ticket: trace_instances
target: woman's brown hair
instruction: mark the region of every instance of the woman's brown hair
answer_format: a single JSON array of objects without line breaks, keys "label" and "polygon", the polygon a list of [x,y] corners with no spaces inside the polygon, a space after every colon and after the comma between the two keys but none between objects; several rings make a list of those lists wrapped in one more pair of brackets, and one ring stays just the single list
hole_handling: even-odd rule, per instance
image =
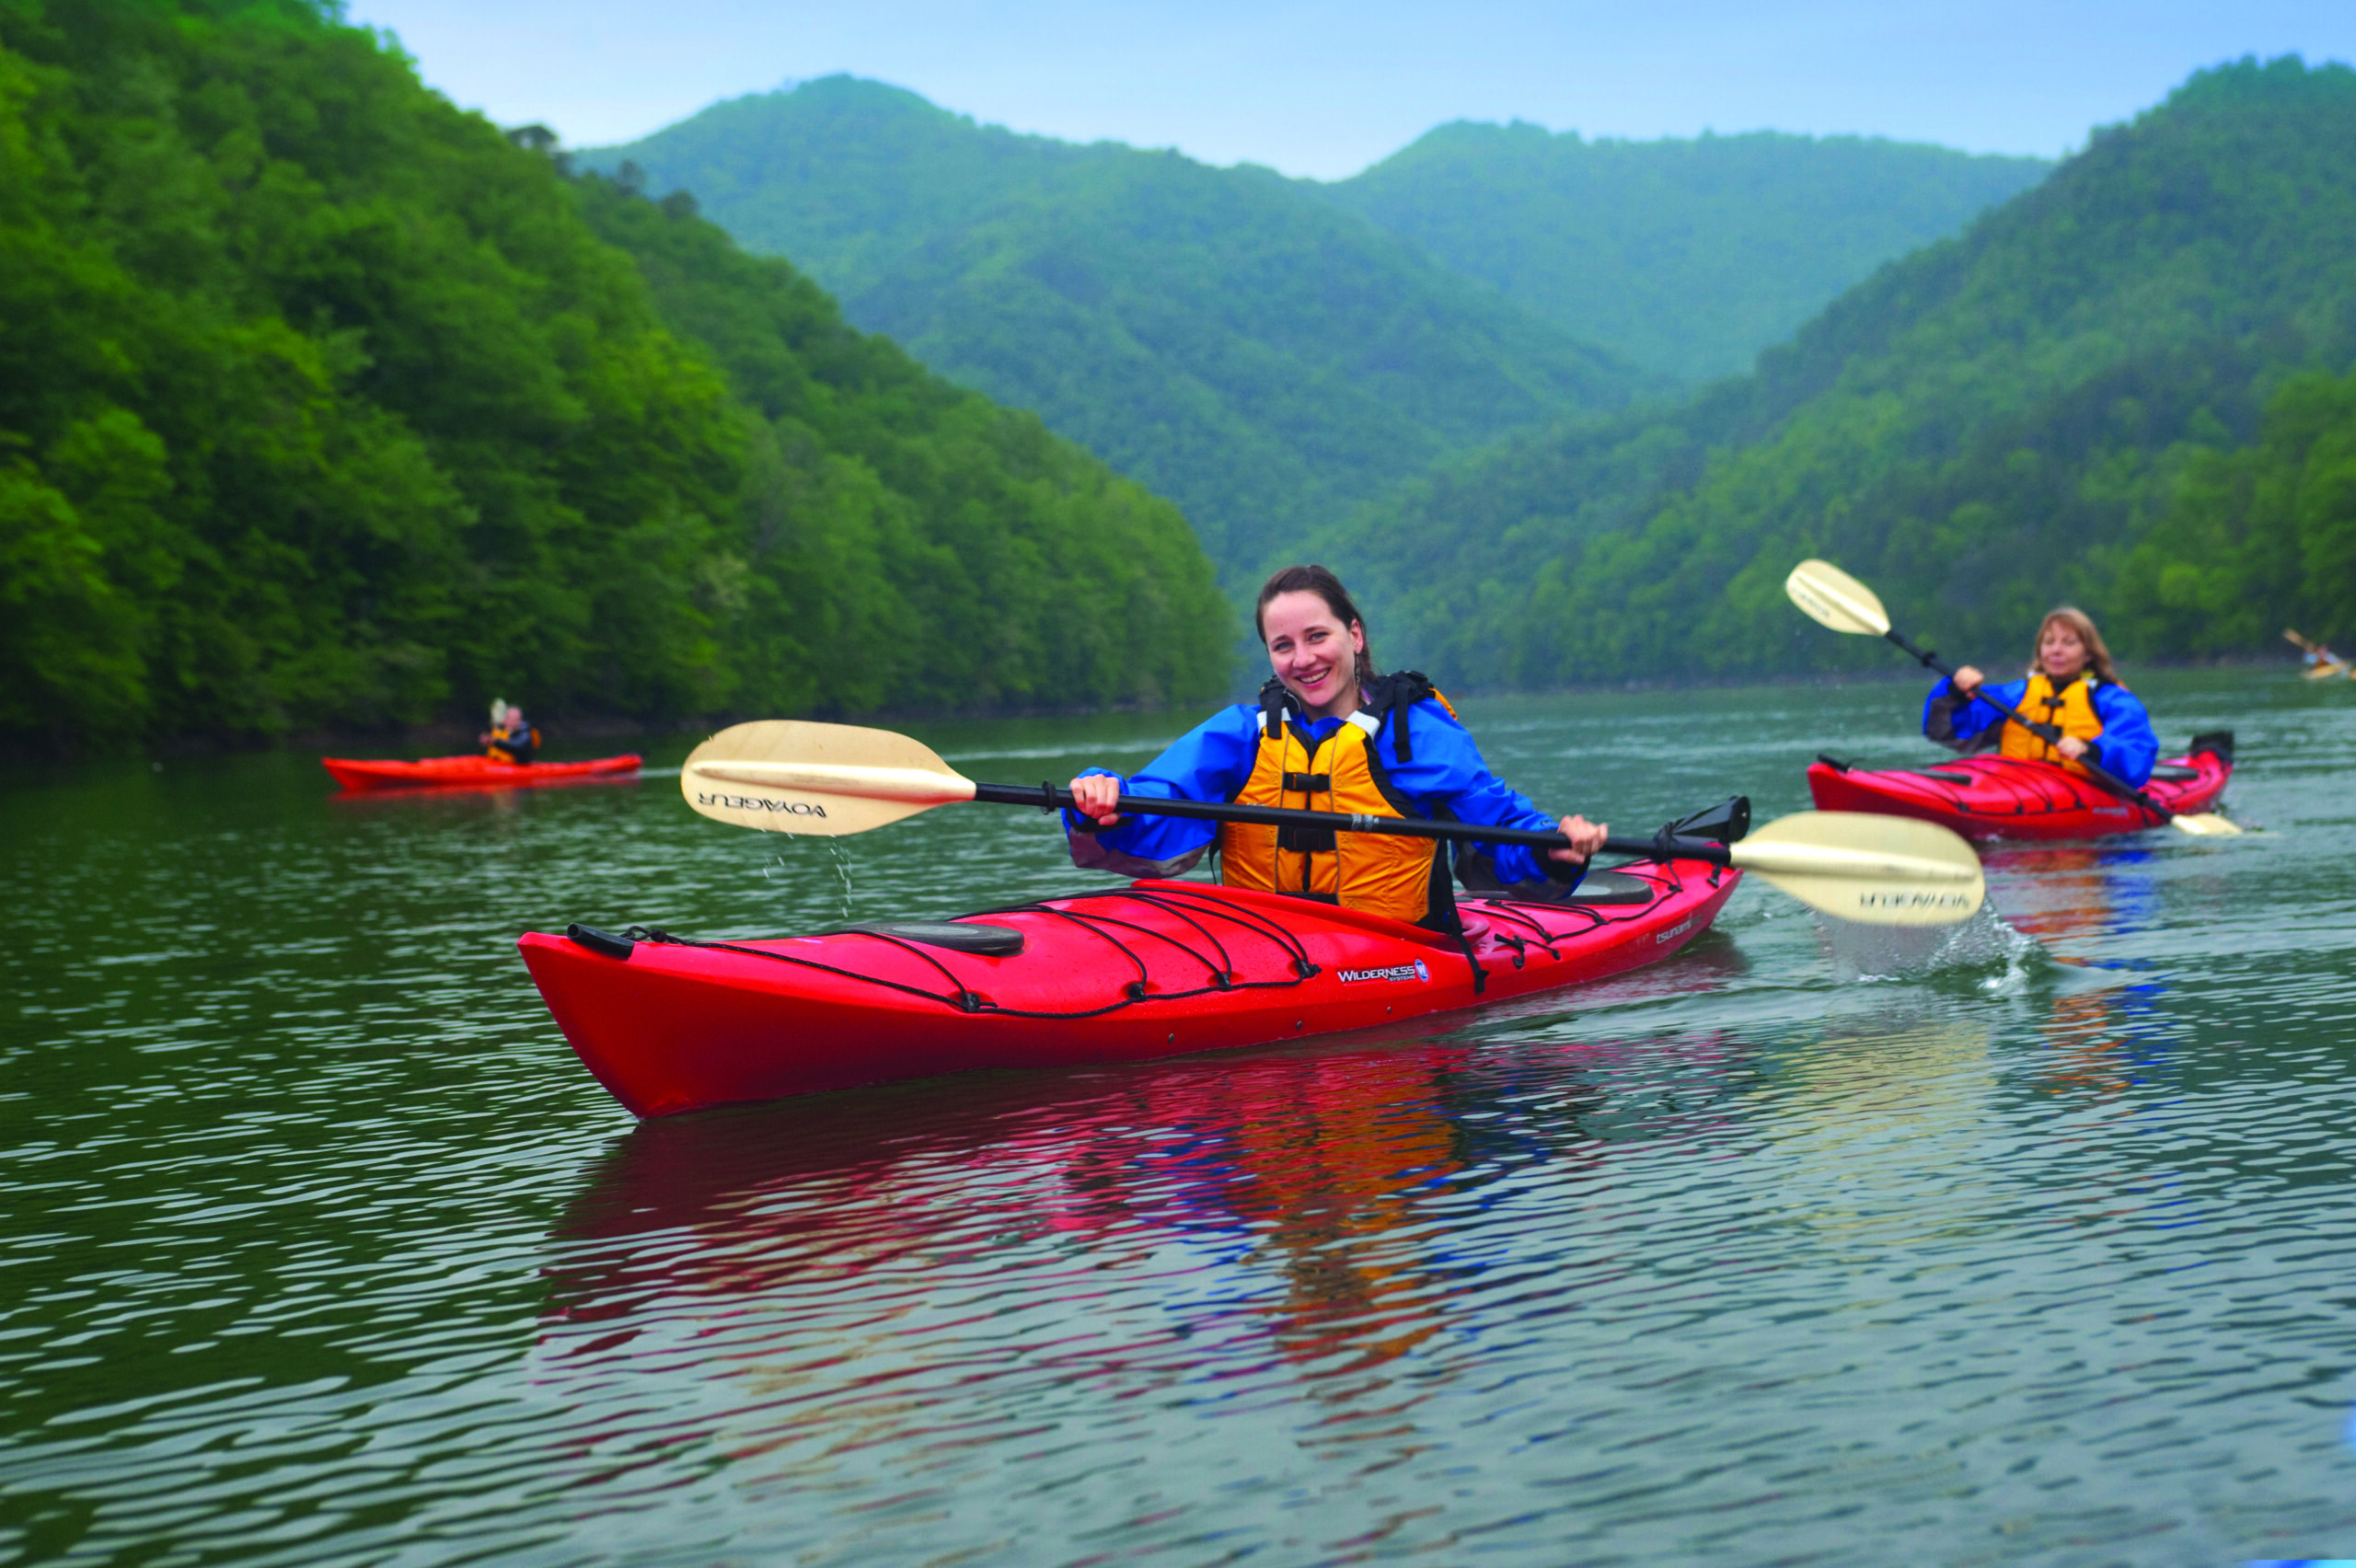
[{"label": "woman's brown hair", "polygon": [[2119,685],[2108,647],[2091,617],[2084,611],[2070,605],[2062,605],[2050,610],[2039,625],[2029,667],[2031,674],[2040,672],[2041,661],[2035,648],[2040,648],[2047,628],[2058,622],[2070,626],[2087,651],[2087,666],[2104,684]]},{"label": "woman's brown hair", "polygon": [[[1259,593],[1255,605],[1255,628],[1261,640],[1265,643],[1265,607],[1276,598],[1288,593],[1306,592],[1317,594],[1345,628],[1356,625],[1364,636],[1364,620],[1347,591],[1332,571],[1320,564],[1288,566],[1272,574]],[[1370,637],[1356,656],[1355,679],[1361,689],[1375,677],[1376,669],[1372,660]]]}]

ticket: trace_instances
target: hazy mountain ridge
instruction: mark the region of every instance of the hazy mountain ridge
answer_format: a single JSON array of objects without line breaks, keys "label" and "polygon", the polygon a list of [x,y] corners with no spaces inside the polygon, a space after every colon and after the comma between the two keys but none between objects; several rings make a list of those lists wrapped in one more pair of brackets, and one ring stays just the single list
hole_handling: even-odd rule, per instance
[{"label": "hazy mountain ridge", "polygon": [[1957,232],[1973,217],[2040,181],[2053,167],[2044,159],[1972,155],[1934,145],[1853,136],[1814,138],[1771,132],[1640,142],[1551,133],[1533,124],[1460,121],[1439,127],[1361,174],[1326,188],[1333,197],[1461,274],[1482,279],[1542,317],[1644,365],[1690,383],[1748,370],[1757,352],[1787,337],[1831,300],[1885,263]]},{"label": "hazy mountain ridge", "polygon": [[1170,156],[1066,170],[1043,192],[1005,205],[958,235],[918,250],[888,281],[858,297],[862,319],[946,375],[1039,412],[1050,424],[1184,507],[1214,556],[1249,577],[1270,551],[1447,455],[1572,409],[1616,406],[1649,384],[1610,358],[1542,327],[1484,291],[1471,292],[1352,216],[1303,205],[1290,183],[1263,171],[1218,171]]},{"label": "hazy mountain ridge", "polygon": [[840,293],[850,319],[893,337],[941,374],[1026,409],[1181,505],[1230,578],[1248,577],[1268,553],[1449,454],[1575,409],[1612,408],[1666,385],[1548,325],[1306,189],[1262,168],[1213,169],[1179,156],[1103,144],[1082,148],[976,125],[899,90],[837,76],[720,106],[630,147],[582,153],[590,167],[641,166],[652,190],[680,187],[746,244],[788,255]]},{"label": "hazy mountain ridge", "polygon": [[1131,150],[1110,144],[1088,146],[1020,133],[954,114],[906,89],[836,75],[723,101],[623,147],[583,149],[574,155],[579,166],[611,173],[627,158],[645,169],[654,192],[687,188],[703,211],[751,251],[786,256],[839,299],[853,299],[886,279],[907,256],[1080,164],[1105,161]]},{"label": "hazy mountain ridge", "polygon": [[2132,123],[2102,131],[2049,179],[1949,240],[1882,270],[1761,361],[1761,370],[1678,409],[1532,434],[1419,482],[1317,541],[1326,558],[1352,562],[1393,628],[1393,645],[1461,686],[1543,686],[1591,679],[1884,666],[1872,649],[1817,632],[1782,604],[1781,576],[1804,555],[1830,554],[1874,581],[1910,624],[1987,659],[2013,647],[2048,605],[2074,598],[2105,617],[2125,649],[2151,654],[2217,650],[2161,613],[2170,517],[2185,504],[2184,475],[2255,437],[2276,388],[2304,372],[2344,370],[2356,343],[2356,72],[2287,60],[2204,72]]}]

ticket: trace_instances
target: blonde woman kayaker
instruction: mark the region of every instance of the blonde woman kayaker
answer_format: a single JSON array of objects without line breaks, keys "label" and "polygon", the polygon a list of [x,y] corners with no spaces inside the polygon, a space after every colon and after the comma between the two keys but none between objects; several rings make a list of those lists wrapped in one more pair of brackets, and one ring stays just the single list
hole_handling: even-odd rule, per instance
[{"label": "blonde woman kayaker", "polygon": [[2050,612],[2040,625],[2029,673],[2023,679],[1984,687],[1988,698],[2062,730],[2064,738],[2055,746],[2002,716],[1989,702],[1973,700],[1984,684],[1981,671],[1968,665],[1958,669],[1953,684],[1944,679],[1932,689],[1925,705],[1923,728],[1929,738],[1963,753],[1996,748],[2008,756],[2073,763],[2086,759],[2138,789],[2150,778],[2159,747],[2143,704],[2118,681],[2108,650],[2092,619],[2080,609],[2064,605]]},{"label": "blonde woman kayaker", "polygon": [[1325,567],[1290,566],[1272,575],[1258,595],[1256,624],[1275,673],[1256,701],[1224,709],[1175,743],[1143,771],[1128,779],[1093,768],[1070,781],[1080,809],[1064,813],[1076,865],[1133,876],[1179,876],[1217,842],[1222,883],[1309,896],[1450,932],[1459,930],[1447,846],[1427,839],[1202,822],[1142,814],[1126,820],[1114,813],[1118,795],[1242,802],[1326,812],[1447,820],[1539,831],[1558,829],[1572,842],[1543,866],[1527,847],[1469,846],[1466,875],[1471,885],[1562,889],[1576,883],[1609,830],[1578,815],[1553,819],[1494,776],[1445,698],[1416,672],[1377,674],[1362,617],[1341,582]]}]

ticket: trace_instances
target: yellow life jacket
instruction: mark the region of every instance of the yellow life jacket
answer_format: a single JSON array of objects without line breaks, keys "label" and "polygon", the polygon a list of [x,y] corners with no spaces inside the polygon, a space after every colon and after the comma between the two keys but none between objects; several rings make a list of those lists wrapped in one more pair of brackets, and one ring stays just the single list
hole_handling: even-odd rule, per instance
[{"label": "yellow life jacket", "polygon": [[[2057,690],[2042,672],[2030,674],[2017,710],[2029,719],[2051,724],[2069,735],[2092,743],[2105,732],[2103,722],[2092,701],[2096,678],[2089,670]],[[2001,754],[2008,757],[2061,762],[2073,771],[2085,772],[2076,764],[2066,762],[2050,744],[2008,719],[2002,727]]]},{"label": "yellow life jacket", "polygon": [[[1310,897],[1454,934],[1460,931],[1446,847],[1436,840],[1229,823],[1219,832],[1220,879],[1229,885]],[[1369,682],[1360,709],[1322,741],[1311,738],[1282,685],[1273,681],[1262,692],[1263,719],[1253,769],[1235,800],[1242,803],[1401,818],[1427,816],[1393,788],[1374,742],[1387,723],[1393,728],[1398,756],[1412,759],[1407,713],[1424,696],[1438,698],[1452,715],[1454,710],[1420,674],[1403,672]]]},{"label": "yellow life jacket", "polygon": [[486,755],[492,760],[512,765],[525,763],[537,754],[539,744],[539,737],[536,727],[528,727],[523,731],[514,731],[501,725],[492,731]]}]

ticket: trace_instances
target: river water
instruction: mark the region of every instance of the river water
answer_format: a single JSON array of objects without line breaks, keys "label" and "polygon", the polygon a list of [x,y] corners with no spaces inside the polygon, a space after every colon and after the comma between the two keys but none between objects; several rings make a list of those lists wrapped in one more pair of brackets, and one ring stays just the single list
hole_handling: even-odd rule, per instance
[{"label": "river water", "polygon": [[[2262,835],[1992,852],[1990,920],[1934,964],[1865,951],[1755,882],[1685,954],[1600,988],[1411,1032],[1094,1071],[975,1075],[635,1124],[581,1068],[541,1008],[513,948],[523,929],[653,922],[707,937],[954,912],[1082,883],[1035,813],[953,808],[837,845],[730,831],[688,813],[672,779],[491,795],[339,798],[311,759],[281,755],[15,772],[0,778],[1,1016],[0,1562],[451,1563],[2182,1563],[2356,1554],[2356,686],[2246,671],[2154,675],[2143,688],[2167,740],[2232,727],[2244,757],[2227,804]],[[1472,700],[1465,709],[1498,770],[1542,801],[1639,831],[1739,789],[1768,816],[1803,807],[1809,755],[1917,761],[1910,687],[1860,686]],[[908,726],[974,777],[1021,782],[1143,760],[1184,716]]]}]

